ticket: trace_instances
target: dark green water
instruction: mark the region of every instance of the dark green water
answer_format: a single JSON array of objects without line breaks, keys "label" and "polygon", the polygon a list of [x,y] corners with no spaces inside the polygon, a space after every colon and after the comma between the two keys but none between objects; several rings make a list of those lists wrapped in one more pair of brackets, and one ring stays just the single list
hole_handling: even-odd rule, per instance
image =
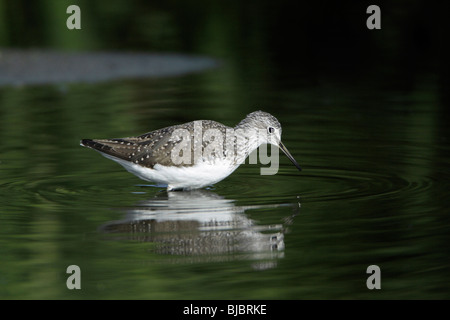
[{"label": "dark green water", "polygon": [[[326,65],[335,63],[329,56],[316,58],[317,71],[308,61],[284,60],[282,48],[265,32],[251,37],[257,44],[236,39],[246,50],[238,51],[234,31],[220,29],[226,22],[216,17],[216,22],[205,30],[229,35],[228,41],[206,48],[198,44],[198,53],[220,56],[224,62],[220,67],[199,73],[166,78],[140,79],[119,79],[103,82],[0,87],[0,299],[399,299],[449,299],[450,263],[449,172],[450,156],[447,98],[442,75],[432,69],[407,75],[408,66],[396,65],[394,57],[364,71],[343,72],[352,59],[336,62],[338,71],[322,72]],[[167,126],[199,119],[212,119],[234,127],[247,113],[260,109],[272,113],[283,124],[283,141],[304,169],[299,173],[283,154],[278,175],[260,176],[260,165],[244,164],[229,177],[211,188],[193,192],[166,193],[163,189],[150,187],[115,163],[79,145],[81,138],[110,138],[136,135]],[[68,290],[66,267],[77,264],[81,269],[81,290]],[[369,265],[378,265],[381,270],[381,290],[369,290],[366,285]],[[266,38],[271,38],[267,52],[255,50]],[[139,41],[136,46],[151,50]],[[194,28],[193,34],[203,34]]]}]

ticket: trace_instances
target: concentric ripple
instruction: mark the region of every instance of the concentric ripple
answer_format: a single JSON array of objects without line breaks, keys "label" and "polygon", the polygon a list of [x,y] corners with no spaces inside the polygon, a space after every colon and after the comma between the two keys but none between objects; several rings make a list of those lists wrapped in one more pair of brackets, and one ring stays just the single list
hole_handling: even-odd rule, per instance
[{"label": "concentric ripple", "polygon": [[312,201],[348,200],[349,199],[362,201],[382,197],[393,197],[400,194],[406,193],[410,194],[425,191],[432,185],[431,179],[424,177],[416,181],[408,180],[398,175],[394,175],[365,171],[356,171],[326,168],[316,168],[310,171],[302,178],[307,181],[301,183],[309,182],[316,187],[314,189],[308,188],[302,192],[303,198]]},{"label": "concentric ripple", "polygon": [[[245,202],[268,202],[272,200],[277,203],[294,201],[297,196],[304,202],[320,202],[337,200],[341,201],[346,200],[363,201],[373,199],[406,195],[411,196],[428,190],[433,185],[433,178],[425,176],[408,177],[395,174],[372,171],[352,170],[343,168],[321,167],[308,167],[300,175],[293,171],[280,172],[274,176],[262,176],[247,172],[242,173],[239,177],[233,178],[232,185],[224,183],[226,186],[218,186],[218,190],[245,198]],[[255,190],[264,191],[256,194]]]}]

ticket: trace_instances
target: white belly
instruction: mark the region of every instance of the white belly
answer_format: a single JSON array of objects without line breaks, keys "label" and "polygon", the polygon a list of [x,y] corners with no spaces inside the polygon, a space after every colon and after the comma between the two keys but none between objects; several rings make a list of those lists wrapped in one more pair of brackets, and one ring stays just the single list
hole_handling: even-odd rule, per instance
[{"label": "white belly", "polygon": [[238,166],[238,165],[231,166],[229,162],[221,161],[217,161],[213,164],[207,163],[202,163],[184,167],[166,166],[156,164],[153,169],[144,167],[134,163],[101,153],[106,157],[117,162],[123,166],[126,170],[140,178],[147,181],[151,181],[160,184],[167,185],[168,190],[179,189],[196,189],[215,184],[230,175]]}]

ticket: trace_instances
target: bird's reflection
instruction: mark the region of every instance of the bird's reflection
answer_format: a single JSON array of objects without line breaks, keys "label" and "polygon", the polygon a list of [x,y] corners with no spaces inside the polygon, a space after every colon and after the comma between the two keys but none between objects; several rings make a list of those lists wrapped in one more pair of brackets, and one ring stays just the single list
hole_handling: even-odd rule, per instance
[{"label": "bird's reflection", "polygon": [[103,232],[116,234],[117,237],[125,237],[131,240],[156,243],[155,251],[164,254],[193,257],[197,261],[220,261],[232,259],[247,259],[253,261],[253,268],[264,269],[276,266],[277,259],[284,257],[284,236],[287,224],[292,223],[292,217],[297,213],[288,208],[285,212],[289,215],[282,224],[262,225],[246,216],[245,211],[253,209],[272,208],[283,206],[291,206],[290,204],[237,206],[234,200],[226,199],[212,192],[205,190],[161,193],[152,199],[141,202],[134,207],[126,210],[126,215],[124,219],[119,221],[111,221],[100,228]]}]

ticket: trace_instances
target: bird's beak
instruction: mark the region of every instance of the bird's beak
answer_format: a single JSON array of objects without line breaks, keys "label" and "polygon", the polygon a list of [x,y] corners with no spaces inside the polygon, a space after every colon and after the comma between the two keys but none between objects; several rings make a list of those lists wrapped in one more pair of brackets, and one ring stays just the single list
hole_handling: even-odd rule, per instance
[{"label": "bird's beak", "polygon": [[284,153],[289,159],[296,167],[300,172],[302,170],[300,166],[287,149],[281,141],[280,141],[278,145],[278,146]]}]

